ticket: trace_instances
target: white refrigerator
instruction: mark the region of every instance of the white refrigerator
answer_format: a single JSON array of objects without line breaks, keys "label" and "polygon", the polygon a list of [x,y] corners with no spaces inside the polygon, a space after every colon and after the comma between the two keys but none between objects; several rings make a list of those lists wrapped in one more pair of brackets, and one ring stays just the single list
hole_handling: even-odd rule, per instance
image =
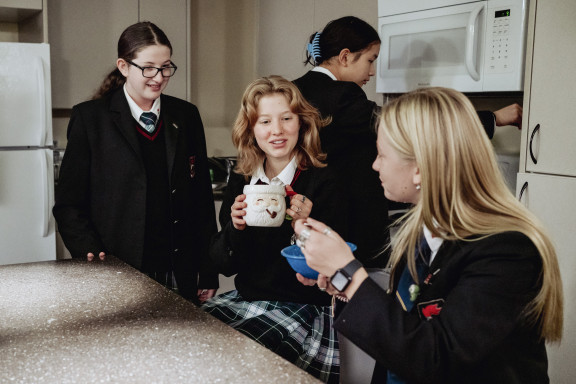
[{"label": "white refrigerator", "polygon": [[50,66],[49,44],[16,43],[0,43],[0,265],[49,260],[56,260],[56,247],[55,222],[51,212],[54,201],[54,172],[53,167]]}]

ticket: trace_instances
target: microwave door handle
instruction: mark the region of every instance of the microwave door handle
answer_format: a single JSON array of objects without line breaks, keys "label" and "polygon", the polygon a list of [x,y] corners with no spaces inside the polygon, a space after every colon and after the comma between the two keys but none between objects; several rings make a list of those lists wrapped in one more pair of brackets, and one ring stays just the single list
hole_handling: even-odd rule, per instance
[{"label": "microwave door handle", "polygon": [[469,74],[472,79],[476,81],[480,80],[480,76],[477,71],[474,60],[474,43],[476,39],[477,31],[476,26],[476,22],[480,13],[484,9],[484,5],[480,5],[470,13],[468,24],[467,32],[466,53],[466,67]]}]

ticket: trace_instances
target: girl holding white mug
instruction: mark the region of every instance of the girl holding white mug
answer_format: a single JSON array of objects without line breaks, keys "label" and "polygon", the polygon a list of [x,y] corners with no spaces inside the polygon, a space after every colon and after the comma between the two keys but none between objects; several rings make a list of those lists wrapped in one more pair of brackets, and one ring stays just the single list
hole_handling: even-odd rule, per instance
[{"label": "girl holding white mug", "polygon": [[[236,168],[230,177],[220,213],[221,230],[213,240],[210,253],[220,272],[228,276],[235,274],[235,290],[209,299],[202,308],[322,380],[328,382],[338,382],[339,365],[338,346],[332,324],[330,296],[314,287],[301,285],[297,280],[294,272],[280,251],[291,244],[293,220],[308,218],[311,213],[339,231],[345,230],[345,206],[336,182],[337,176],[320,161],[326,157],[321,153],[318,129],[327,123],[302,96],[294,84],[278,76],[259,79],[250,84],[244,94],[240,110],[232,132],[233,143],[238,149],[238,160]],[[243,190],[256,188],[265,183],[264,188],[280,188],[276,195],[259,196],[258,208],[249,207]],[[254,226],[247,222],[247,213],[251,210],[263,214],[263,219]],[[280,227],[268,226],[266,214],[280,220]],[[285,214],[281,208],[284,190],[289,197]]]}]

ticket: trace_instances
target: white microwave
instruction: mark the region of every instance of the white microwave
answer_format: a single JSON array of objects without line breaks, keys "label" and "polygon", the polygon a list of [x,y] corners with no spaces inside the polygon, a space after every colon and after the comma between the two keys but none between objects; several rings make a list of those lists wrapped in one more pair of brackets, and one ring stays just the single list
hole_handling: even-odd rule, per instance
[{"label": "white microwave", "polygon": [[506,92],[523,90],[527,16],[529,0],[486,0],[482,1],[448,0],[378,0],[378,31],[382,41],[377,70],[377,93],[404,93],[421,87],[442,86],[456,89],[462,92]]}]

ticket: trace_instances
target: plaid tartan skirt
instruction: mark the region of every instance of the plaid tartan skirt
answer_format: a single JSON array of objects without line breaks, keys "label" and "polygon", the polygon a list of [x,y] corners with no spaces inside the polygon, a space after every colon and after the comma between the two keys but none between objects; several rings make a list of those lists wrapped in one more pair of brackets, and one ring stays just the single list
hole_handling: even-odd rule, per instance
[{"label": "plaid tartan skirt", "polygon": [[205,311],[241,332],[321,380],[328,383],[339,383],[339,354],[338,343],[333,325],[330,306],[323,306],[276,301],[244,301],[236,289],[214,297],[206,302],[201,308]]}]

